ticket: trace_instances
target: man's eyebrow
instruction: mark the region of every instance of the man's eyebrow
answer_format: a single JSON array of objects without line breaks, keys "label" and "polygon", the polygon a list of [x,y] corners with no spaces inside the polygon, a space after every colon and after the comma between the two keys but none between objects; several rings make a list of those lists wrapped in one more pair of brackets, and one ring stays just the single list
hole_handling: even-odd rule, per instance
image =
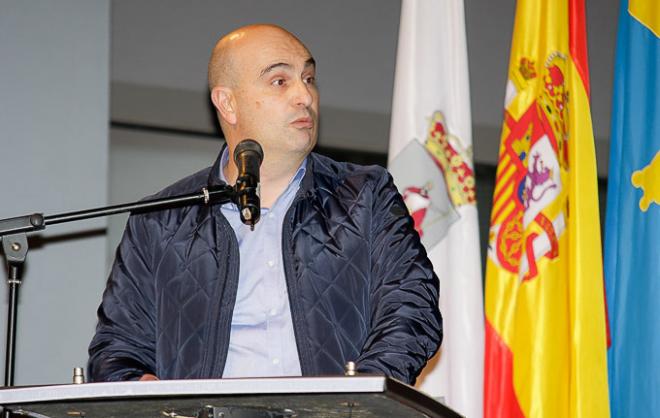
[{"label": "man's eyebrow", "polygon": [[291,68],[291,65],[287,63],[283,62],[278,62],[280,63],[275,63],[268,66],[262,70],[259,77],[261,77],[277,68],[281,68],[282,67],[287,68]]},{"label": "man's eyebrow", "polygon": [[[285,62],[279,62],[270,65],[263,69],[260,73],[259,77],[263,77],[266,74],[278,68],[285,68],[287,69],[292,68],[292,65]],[[315,58],[311,57],[305,61],[304,68],[312,67],[316,66]]]}]

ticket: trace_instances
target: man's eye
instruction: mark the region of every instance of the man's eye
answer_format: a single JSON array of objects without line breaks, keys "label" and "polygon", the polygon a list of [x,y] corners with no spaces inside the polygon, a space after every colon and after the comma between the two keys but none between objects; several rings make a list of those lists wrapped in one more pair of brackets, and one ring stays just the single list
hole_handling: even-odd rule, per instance
[{"label": "man's eye", "polygon": [[274,86],[281,86],[285,85],[285,80],[283,79],[276,79],[271,82],[271,84]]},{"label": "man's eye", "polygon": [[305,78],[304,77],[304,82],[308,84],[316,84],[316,78],[313,76],[309,76]]}]

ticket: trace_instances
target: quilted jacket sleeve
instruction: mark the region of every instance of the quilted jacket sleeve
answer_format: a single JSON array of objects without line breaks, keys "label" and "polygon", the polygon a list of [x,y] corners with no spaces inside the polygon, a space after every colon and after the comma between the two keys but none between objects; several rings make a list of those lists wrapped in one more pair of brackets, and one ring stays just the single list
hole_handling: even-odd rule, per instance
[{"label": "quilted jacket sleeve", "polygon": [[357,362],[358,372],[385,374],[412,385],[428,360],[435,354],[442,340],[442,318],[438,307],[439,281],[428,258],[403,201],[388,173],[384,172],[378,181],[373,195],[371,284],[370,297],[371,321],[370,332]]},{"label": "quilted jacket sleeve", "polygon": [[153,235],[157,233],[155,228],[147,228],[147,215],[135,215],[130,217],[123,237],[117,251],[116,258],[107,283],[102,302],[98,310],[98,322],[96,332],[89,346],[88,376],[90,381],[109,381],[134,380],[146,373],[155,374],[155,331],[154,284],[152,278],[152,254],[154,246],[157,241]]}]

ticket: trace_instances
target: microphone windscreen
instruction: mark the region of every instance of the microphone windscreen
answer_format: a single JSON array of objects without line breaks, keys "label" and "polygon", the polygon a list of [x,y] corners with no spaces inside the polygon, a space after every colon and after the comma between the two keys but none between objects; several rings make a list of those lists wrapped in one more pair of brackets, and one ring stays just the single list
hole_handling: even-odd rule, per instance
[{"label": "microphone windscreen", "polygon": [[254,152],[258,155],[259,161],[259,165],[263,159],[263,150],[259,143],[254,140],[250,139],[245,139],[240,142],[236,147],[234,151],[234,161],[238,164],[239,157],[241,153],[248,152]]}]

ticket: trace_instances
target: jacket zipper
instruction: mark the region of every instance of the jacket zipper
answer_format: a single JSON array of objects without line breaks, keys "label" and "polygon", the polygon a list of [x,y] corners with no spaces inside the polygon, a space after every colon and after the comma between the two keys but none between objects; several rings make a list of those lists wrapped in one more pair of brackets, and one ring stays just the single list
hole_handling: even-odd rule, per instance
[{"label": "jacket zipper", "polygon": [[[218,207],[219,214],[208,213],[220,224],[215,226],[216,232],[224,232],[225,235],[221,237],[216,236],[216,250],[217,248],[217,240],[221,239],[225,239],[227,243],[228,265],[228,269],[226,279],[222,284],[218,282],[218,286],[223,286],[214,293],[217,297],[209,318],[213,327],[209,330],[207,342],[208,348],[205,360],[205,364],[207,361],[209,366],[203,365],[202,370],[208,370],[210,377],[222,376],[227,358],[233,313],[238,286],[240,263],[240,254],[238,250],[238,244],[233,229]],[[221,336],[222,326],[222,300],[228,297],[231,297],[231,305],[225,309],[229,312],[228,318],[225,322],[228,324]],[[233,258],[232,249],[236,250],[234,251],[237,262],[230,262]],[[218,226],[222,227],[225,231],[218,231]],[[233,290],[228,288],[229,284],[233,285]],[[227,290],[232,290],[231,294],[226,294]],[[220,272],[216,269],[218,276]]]},{"label": "jacket zipper", "polygon": [[302,375],[307,376],[312,374],[311,354],[309,352],[308,344],[305,343],[308,339],[303,322],[303,314],[299,305],[291,296],[298,293],[298,286],[295,282],[296,278],[292,270],[294,254],[293,249],[292,231],[293,215],[297,205],[308,197],[310,192],[301,189],[294,199],[285,216],[284,221],[282,237],[282,252],[289,303],[300,365]]}]

